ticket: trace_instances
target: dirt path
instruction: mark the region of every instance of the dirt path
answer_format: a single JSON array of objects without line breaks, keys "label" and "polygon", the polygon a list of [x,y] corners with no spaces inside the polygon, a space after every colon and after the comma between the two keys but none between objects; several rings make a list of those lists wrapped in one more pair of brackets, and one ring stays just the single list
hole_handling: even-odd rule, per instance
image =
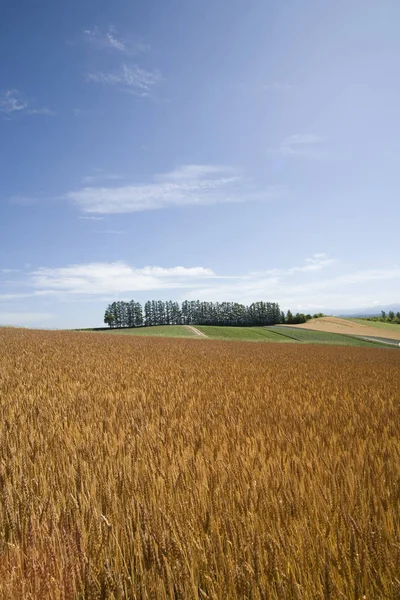
[{"label": "dirt path", "polygon": [[206,335],[202,332],[196,328],[192,326],[188,325],[185,326],[192,331],[197,335],[201,337],[206,338],[208,339]]},{"label": "dirt path", "polygon": [[379,343],[388,345],[396,347],[400,346],[400,343],[399,343],[395,341],[392,342],[383,340],[383,339],[377,337],[373,337],[357,336],[358,338],[363,339],[369,341],[377,342]]},{"label": "dirt path", "polygon": [[[400,341],[400,325],[398,330],[394,331],[383,328],[379,328],[354,322],[343,318],[335,317],[322,317],[320,318],[311,320],[306,323],[299,325],[287,325],[287,327],[320,331],[328,333],[336,333],[343,334],[366,337],[381,337]],[[286,327],[286,325],[282,325],[282,327]]]}]

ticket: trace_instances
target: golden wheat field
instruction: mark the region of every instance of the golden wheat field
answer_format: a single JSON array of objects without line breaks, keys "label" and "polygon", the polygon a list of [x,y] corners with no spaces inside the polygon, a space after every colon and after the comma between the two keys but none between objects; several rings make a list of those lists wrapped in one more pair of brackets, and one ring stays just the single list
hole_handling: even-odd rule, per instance
[{"label": "golden wheat field", "polygon": [[0,598],[14,600],[175,599],[366,599],[400,599],[400,391],[399,378],[400,354],[397,350],[141,338],[95,334],[4,329],[0,331]]}]

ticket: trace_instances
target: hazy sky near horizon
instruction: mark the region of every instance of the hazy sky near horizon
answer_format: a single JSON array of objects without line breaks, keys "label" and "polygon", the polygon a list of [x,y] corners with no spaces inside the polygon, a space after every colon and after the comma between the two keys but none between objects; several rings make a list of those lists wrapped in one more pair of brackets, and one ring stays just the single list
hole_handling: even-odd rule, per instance
[{"label": "hazy sky near horizon", "polygon": [[399,82],[400,44],[400,3],[396,0],[177,0],[56,2],[4,0],[0,32],[0,324],[52,327],[101,326],[106,305],[114,300],[187,299],[279,302],[282,308],[305,312],[377,307],[400,302],[398,165],[400,153]]}]

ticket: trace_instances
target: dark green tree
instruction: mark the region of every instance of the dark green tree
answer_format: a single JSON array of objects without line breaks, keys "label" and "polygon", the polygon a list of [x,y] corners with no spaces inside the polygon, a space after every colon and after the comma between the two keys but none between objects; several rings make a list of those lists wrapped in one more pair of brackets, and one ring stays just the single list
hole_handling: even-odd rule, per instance
[{"label": "dark green tree", "polygon": [[109,305],[105,312],[104,319],[104,323],[108,325],[110,328],[115,326],[115,315],[114,315],[112,310],[111,305]]}]

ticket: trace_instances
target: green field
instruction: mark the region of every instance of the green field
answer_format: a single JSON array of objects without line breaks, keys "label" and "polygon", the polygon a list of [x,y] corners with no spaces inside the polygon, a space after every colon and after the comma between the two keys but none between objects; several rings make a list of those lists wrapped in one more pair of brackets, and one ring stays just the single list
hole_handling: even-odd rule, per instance
[{"label": "green field", "polygon": [[196,334],[184,325],[162,325],[164,326],[141,327],[138,328],[114,329],[105,330],[104,332],[116,335],[120,334],[121,335],[149,336],[154,337],[175,337],[196,338],[200,338]]},{"label": "green field", "polygon": [[359,339],[346,335],[322,332],[309,330],[289,328],[276,326],[272,327],[229,327],[207,326],[196,326],[196,328],[212,339],[234,340],[247,341],[269,342],[325,344],[364,347],[382,347],[382,344]]},{"label": "green field", "polygon": [[270,329],[285,336],[289,336],[293,339],[301,343],[324,344],[364,347],[382,347],[382,344],[375,342],[359,339],[348,335],[309,330],[298,328],[281,327],[276,326]]},{"label": "green field", "polygon": [[389,323],[377,321],[370,321],[366,319],[362,318],[352,318],[347,320],[359,324],[373,327],[379,329],[382,333],[385,331],[393,331],[400,332],[400,324],[393,323]]},{"label": "green field", "polygon": [[197,329],[206,335],[209,339],[230,340],[264,342],[284,342],[293,343],[293,340],[279,336],[268,328],[260,327],[239,327],[217,326],[196,326]]},{"label": "green field", "polygon": [[[369,341],[342,334],[329,333],[298,328],[292,328],[276,326],[270,327],[239,327],[217,326],[200,326],[194,326],[211,340],[289,343],[324,344],[364,347],[384,347],[378,342]],[[177,337],[197,339],[206,339],[197,335],[185,325],[166,325],[149,327],[103,330],[102,332],[114,335],[125,335],[159,337]]]}]

